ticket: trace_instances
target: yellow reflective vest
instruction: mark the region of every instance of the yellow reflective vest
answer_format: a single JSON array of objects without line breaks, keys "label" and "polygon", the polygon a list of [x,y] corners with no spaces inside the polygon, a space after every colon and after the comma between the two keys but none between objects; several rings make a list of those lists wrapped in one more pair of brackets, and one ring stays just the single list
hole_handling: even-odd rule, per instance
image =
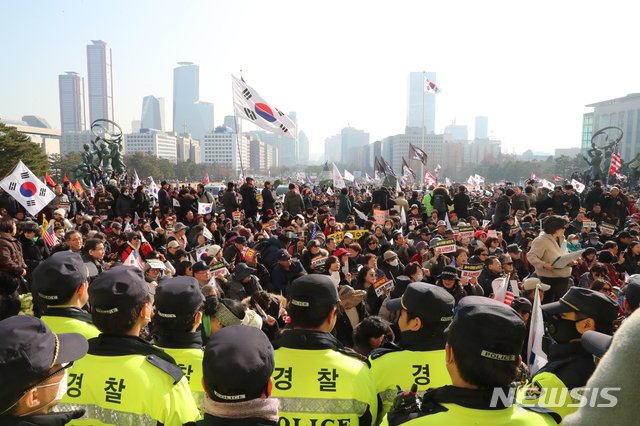
[{"label": "yellow reflective vest", "polygon": [[168,354],[175,359],[176,363],[183,371],[188,382],[195,403],[199,406],[204,398],[205,392],[202,383],[203,372],[202,371],[203,349],[189,348],[167,348],[159,346]]},{"label": "yellow reflective vest", "polygon": [[415,382],[418,386],[418,394],[422,395],[428,388],[439,387],[451,384],[451,379],[446,369],[446,351],[442,349],[433,351],[387,350],[376,351],[370,356],[371,368],[378,396],[381,403],[378,410],[378,422],[382,421],[385,414],[389,412],[398,391],[396,386],[400,386],[402,390],[409,391]]},{"label": "yellow reflective vest", "polygon": [[68,411],[75,408],[83,408],[87,411],[81,419],[73,420],[68,425],[156,425],[157,421],[167,426],[172,425],[176,426],[200,419],[200,414],[191,394],[188,382],[182,371],[162,350],[135,336],[101,336],[90,340],[89,354],[77,361],[68,374],[68,387],[66,395],[56,407],[56,411]]},{"label": "yellow reflective vest", "polygon": [[43,313],[41,319],[55,334],[66,333],[78,333],[82,335],[88,340],[98,336],[100,332],[91,322],[91,316],[76,307],[70,306],[61,306],[57,307],[49,306]]},{"label": "yellow reflective vest", "polygon": [[374,381],[367,362],[357,354],[350,355],[345,351],[341,351],[342,346],[330,333],[318,331],[298,330],[284,331],[283,337],[273,343],[275,348],[275,369],[272,376],[273,380],[272,396],[279,399],[279,426],[367,426],[375,424],[377,409],[377,399]]}]

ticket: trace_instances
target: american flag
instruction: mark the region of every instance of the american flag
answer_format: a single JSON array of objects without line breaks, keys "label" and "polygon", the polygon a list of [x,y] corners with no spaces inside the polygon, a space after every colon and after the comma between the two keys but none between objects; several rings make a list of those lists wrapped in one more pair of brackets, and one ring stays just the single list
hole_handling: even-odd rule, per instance
[{"label": "american flag", "polygon": [[139,216],[136,211],[134,214],[134,224],[137,225],[138,225],[139,221]]},{"label": "american flag", "polygon": [[58,242],[56,237],[55,234],[53,226],[53,221],[50,221],[44,232],[42,236],[49,246],[51,247],[57,244]]},{"label": "american flag", "polygon": [[620,169],[621,165],[621,158],[620,154],[618,150],[618,144],[617,141],[612,152],[611,156],[610,175],[615,175],[618,170]]},{"label": "american flag", "polygon": [[514,298],[513,288],[512,287],[510,279],[507,283],[506,289],[506,293],[504,299],[504,303],[509,306],[510,306]]},{"label": "american flag", "polygon": [[312,233],[310,239],[312,240],[316,238],[317,230],[317,225],[314,221],[314,225]]},{"label": "american flag", "polygon": [[137,250],[132,250],[132,251],[123,263],[123,265],[128,266],[132,266],[142,270],[144,267],[141,260],[139,255],[138,254]]}]

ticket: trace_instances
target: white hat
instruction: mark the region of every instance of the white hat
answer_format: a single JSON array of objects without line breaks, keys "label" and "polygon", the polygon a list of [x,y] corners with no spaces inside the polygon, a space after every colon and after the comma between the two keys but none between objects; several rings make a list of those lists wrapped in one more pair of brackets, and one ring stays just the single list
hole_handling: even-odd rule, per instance
[{"label": "white hat", "polygon": [[221,246],[217,245],[212,245],[209,249],[207,255],[212,257],[217,255],[221,249]]},{"label": "white hat", "polygon": [[66,210],[61,208],[59,209],[54,210],[53,214],[56,215],[60,215],[64,217],[66,216]]}]

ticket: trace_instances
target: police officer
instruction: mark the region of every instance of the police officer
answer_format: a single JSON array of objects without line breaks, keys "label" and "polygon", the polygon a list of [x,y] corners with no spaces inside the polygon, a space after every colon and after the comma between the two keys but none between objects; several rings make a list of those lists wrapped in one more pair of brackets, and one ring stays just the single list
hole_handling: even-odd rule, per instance
[{"label": "police officer", "polygon": [[339,299],[336,286],[329,276],[313,274],[303,276],[293,281],[290,287],[289,313],[293,330],[285,331],[280,339],[273,342],[275,353],[275,363],[273,396],[280,399],[280,426],[315,425],[369,426],[375,423],[378,406],[375,385],[367,361],[358,354],[346,351],[336,338],[329,334],[336,322]]},{"label": "police officer", "polygon": [[374,378],[380,403],[378,415],[379,422],[389,410],[397,393],[397,384],[403,389],[409,389],[416,383],[421,394],[429,388],[450,385],[451,379],[443,367],[446,359],[445,347],[447,338],[444,331],[452,320],[455,302],[454,298],[443,288],[426,283],[416,282],[408,285],[402,297],[391,300],[386,304],[389,311],[401,311],[398,323],[401,333],[401,347],[391,344],[386,348],[375,350],[371,356],[371,370]]},{"label": "police officer", "polygon": [[0,322],[0,377],[2,381],[0,388],[0,424],[8,426],[57,426],[66,424],[73,419],[83,417],[85,409],[73,410],[68,412],[46,413],[65,395],[69,370],[73,363],[86,355],[88,347],[87,341],[82,335],[75,333],[56,334],[40,319],[29,316],[14,316]]},{"label": "police officer", "polygon": [[[613,335],[615,321],[619,311],[617,303],[602,293],[579,287],[572,287],[559,301],[542,306],[550,336],[554,341],[546,351],[548,356],[548,363],[536,373],[534,377],[518,390],[517,400],[524,404],[537,404],[551,408],[563,417],[578,410],[578,404],[573,403],[570,393],[572,389],[585,386],[596,367],[594,357],[581,344],[582,335],[591,329],[609,335]],[[576,407],[568,407],[569,403]]]},{"label": "police officer", "polygon": [[382,421],[382,426],[406,424],[411,426],[426,425],[505,425],[509,424],[526,425],[555,425],[561,421],[558,415],[543,407],[526,409],[513,402],[513,393],[510,387],[521,361],[520,352],[526,329],[522,318],[510,307],[495,300],[480,296],[467,296],[459,302],[454,318],[448,330],[445,365],[439,368],[446,368],[453,385],[430,389],[424,394],[421,405],[399,403],[399,399],[394,402],[394,407]]},{"label": "police officer", "polygon": [[88,292],[92,307],[92,322],[102,333],[96,338],[90,339],[88,355],[77,363],[68,383],[68,390],[60,405],[64,407],[87,407],[86,420],[75,421],[74,425],[129,424],[158,422],[167,425],[180,425],[199,419],[199,413],[190,391],[188,382],[183,372],[170,355],[139,337],[141,329],[147,325],[153,314],[154,289],[145,280],[141,270],[128,266],[120,266],[108,269],[92,282]]},{"label": "police officer", "polygon": [[202,321],[202,314],[205,298],[200,290],[198,282],[194,277],[180,276],[163,281],[156,289],[155,301],[154,332],[157,336],[155,340],[155,345],[161,348],[173,358],[186,375],[194,400],[197,404],[204,398],[204,391],[202,387],[202,372],[203,346],[201,333],[196,331]]},{"label": "police officer", "polygon": [[198,426],[218,425],[245,426],[253,425],[278,426],[278,399],[270,397],[272,386],[272,374],[274,370],[274,351],[266,335],[257,328],[240,325],[223,328],[211,338],[206,347],[202,364],[204,386],[207,392],[200,408],[204,414],[203,420],[196,422]]},{"label": "police officer", "polygon": [[97,274],[97,270],[93,264],[85,264],[79,254],[68,251],[63,251],[54,254],[39,265],[33,272],[34,288],[38,297],[46,303],[41,319],[56,333],[64,333],[73,332],[82,334],[87,340],[96,337],[101,333],[92,323],[91,315],[82,310],[88,299],[88,284],[90,276]]}]

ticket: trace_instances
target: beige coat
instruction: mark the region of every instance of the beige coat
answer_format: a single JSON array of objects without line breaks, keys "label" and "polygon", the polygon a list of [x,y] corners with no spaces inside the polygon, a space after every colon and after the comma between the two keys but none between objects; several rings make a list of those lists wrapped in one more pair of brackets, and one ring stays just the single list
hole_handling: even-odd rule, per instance
[{"label": "beige coat", "polygon": [[[531,248],[527,255],[527,259],[535,268],[537,275],[541,277],[558,278],[565,278],[571,276],[571,267],[568,266],[564,268],[549,271],[543,268],[545,263],[551,264],[560,256],[565,254],[560,247],[553,236],[544,233],[533,240]],[[561,237],[560,244],[562,245],[564,241],[564,237]]]}]

